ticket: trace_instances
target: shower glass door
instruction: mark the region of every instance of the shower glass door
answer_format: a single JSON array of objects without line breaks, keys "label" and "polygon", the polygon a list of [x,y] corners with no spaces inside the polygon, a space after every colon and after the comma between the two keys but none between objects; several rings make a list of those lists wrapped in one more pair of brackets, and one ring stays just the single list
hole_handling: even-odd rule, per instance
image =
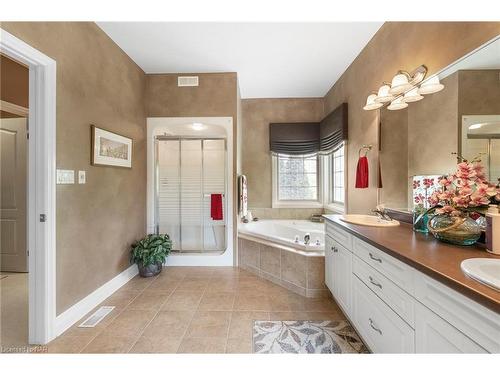
[{"label": "shower glass door", "polygon": [[[173,241],[173,250],[180,252],[217,252],[224,251],[226,247],[226,215],[225,208],[226,170],[226,146],[225,139],[204,139],[156,137],[156,214],[157,232],[169,234]],[[223,220],[213,220],[211,216],[211,194],[222,194]]]}]

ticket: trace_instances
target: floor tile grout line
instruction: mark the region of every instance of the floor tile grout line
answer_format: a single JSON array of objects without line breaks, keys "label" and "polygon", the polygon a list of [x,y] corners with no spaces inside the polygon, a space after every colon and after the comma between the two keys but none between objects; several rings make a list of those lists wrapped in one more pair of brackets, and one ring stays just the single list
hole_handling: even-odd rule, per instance
[{"label": "floor tile grout line", "polygon": [[226,335],[226,341],[224,353],[227,354],[228,343],[229,339],[229,334],[231,326],[234,311],[234,307],[236,303],[237,294],[235,294],[233,298],[233,301],[229,317],[228,325]]},{"label": "floor tile grout line", "polygon": [[[131,353],[130,352],[137,343],[142,336],[145,331],[162,310],[162,308],[181,284],[183,282],[181,281],[185,279],[185,275],[180,281],[174,288],[169,295],[161,305],[154,315],[152,319],[148,322],[138,335],[136,339],[132,344],[128,350],[127,353]],[[150,287],[153,283],[151,283],[146,289]]]},{"label": "floor tile grout line", "polygon": [[186,335],[191,325],[194,320],[194,316],[195,317],[202,300],[206,292],[207,287],[206,286],[200,298],[192,316],[188,324],[187,325],[185,330],[184,333],[180,339],[179,343],[179,347],[177,349],[176,354],[179,354],[179,350],[182,344],[182,343],[186,337]]}]

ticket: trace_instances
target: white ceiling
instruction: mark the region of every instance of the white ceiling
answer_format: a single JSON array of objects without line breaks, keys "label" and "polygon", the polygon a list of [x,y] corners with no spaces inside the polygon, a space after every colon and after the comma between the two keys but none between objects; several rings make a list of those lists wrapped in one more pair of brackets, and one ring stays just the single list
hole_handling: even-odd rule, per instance
[{"label": "white ceiling", "polygon": [[285,23],[183,23],[161,22],[98,22],[97,24],[147,73],[172,73],[237,72],[242,98],[323,97],[381,26],[383,22]]}]

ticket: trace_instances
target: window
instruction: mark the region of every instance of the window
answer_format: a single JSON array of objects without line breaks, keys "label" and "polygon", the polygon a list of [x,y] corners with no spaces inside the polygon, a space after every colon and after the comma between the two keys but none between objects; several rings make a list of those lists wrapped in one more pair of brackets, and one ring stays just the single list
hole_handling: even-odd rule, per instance
[{"label": "window", "polygon": [[345,170],[344,149],[343,145],[329,156],[330,160],[330,189],[329,194],[330,198],[328,203],[339,206],[341,205],[343,206],[345,202],[345,188],[344,184],[345,178],[344,168]]},{"label": "window", "polygon": [[346,210],[345,175],[345,157],[346,147],[344,143],[335,151],[327,155],[315,155],[293,156],[278,154],[272,155],[272,208],[325,208],[330,211],[342,213]]},{"label": "window", "polygon": [[293,156],[281,155],[273,156],[273,207],[316,207],[321,206],[320,201],[320,194],[321,180],[319,172],[320,168],[320,161],[318,155]]}]

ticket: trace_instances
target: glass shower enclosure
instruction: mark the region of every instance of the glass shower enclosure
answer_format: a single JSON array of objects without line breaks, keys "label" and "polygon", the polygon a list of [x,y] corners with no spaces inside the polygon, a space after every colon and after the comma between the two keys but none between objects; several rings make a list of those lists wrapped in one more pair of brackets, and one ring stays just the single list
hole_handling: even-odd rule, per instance
[{"label": "glass shower enclosure", "polygon": [[[200,138],[157,136],[155,140],[155,210],[156,232],[169,234],[173,242],[173,251],[183,253],[199,253],[222,252],[226,249],[226,219],[227,215],[226,208],[227,167],[226,162],[226,138]],[[211,215],[212,194],[220,194],[222,198],[222,220],[214,220]]]}]

